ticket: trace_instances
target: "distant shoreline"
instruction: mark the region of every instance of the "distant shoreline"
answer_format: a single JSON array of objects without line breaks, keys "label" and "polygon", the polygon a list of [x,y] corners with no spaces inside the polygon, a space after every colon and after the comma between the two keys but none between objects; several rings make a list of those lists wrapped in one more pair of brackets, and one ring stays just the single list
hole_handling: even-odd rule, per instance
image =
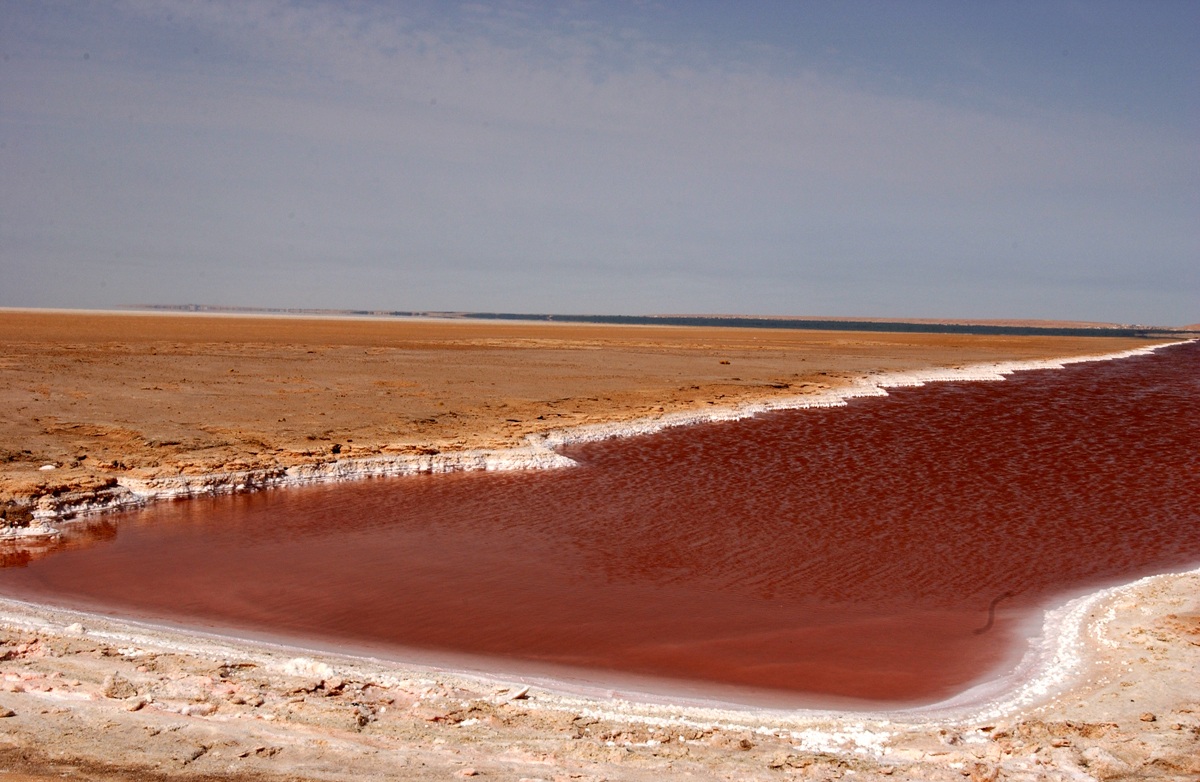
[{"label": "distant shoreline", "polygon": [[1186,328],[1097,323],[1091,324],[1067,321],[1055,326],[1055,321],[896,319],[815,318],[782,316],[700,315],[611,315],[438,311],[405,311],[302,308],[271,308],[206,305],[174,305],[148,304],[127,306],[130,311],[152,311],[206,313],[395,318],[422,318],[623,325],[693,326],[698,327],[786,329],[826,331],[870,331],[898,333],[1035,336],[1076,336],[1159,338],[1193,333]]}]

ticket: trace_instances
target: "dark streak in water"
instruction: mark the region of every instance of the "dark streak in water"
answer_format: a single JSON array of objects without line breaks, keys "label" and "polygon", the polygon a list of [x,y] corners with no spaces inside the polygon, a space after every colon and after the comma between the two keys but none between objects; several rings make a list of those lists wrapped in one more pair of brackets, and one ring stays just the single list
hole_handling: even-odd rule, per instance
[{"label": "dark streak in water", "polygon": [[988,618],[986,623],[983,627],[973,630],[973,634],[980,635],[990,630],[994,623],[996,606],[1003,600],[1013,598],[1015,593],[1007,591],[992,600],[988,610]]}]

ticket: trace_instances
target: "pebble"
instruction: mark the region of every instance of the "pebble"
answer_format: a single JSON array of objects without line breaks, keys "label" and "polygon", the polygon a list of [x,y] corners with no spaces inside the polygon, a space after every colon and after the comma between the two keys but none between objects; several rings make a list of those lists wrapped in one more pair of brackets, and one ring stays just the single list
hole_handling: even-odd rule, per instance
[{"label": "pebble", "polygon": [[0,718],[7,718],[15,716],[15,712],[8,708],[0,708]]},{"label": "pebble", "polygon": [[356,724],[360,727],[365,727],[372,719],[373,715],[367,707],[363,705],[356,706],[356,708],[354,716]]},{"label": "pebble", "polygon": [[1122,775],[1128,772],[1128,766],[1123,762],[1101,747],[1095,746],[1083,751],[1082,756],[1087,762],[1089,770],[1095,776],[1102,778]]},{"label": "pebble", "polygon": [[503,704],[513,700],[524,699],[528,697],[529,690],[529,686],[523,686],[512,693],[503,694],[496,698],[497,704]]},{"label": "pebble", "polygon": [[310,693],[314,692],[322,686],[322,679],[308,679],[293,687],[290,692],[294,694],[297,693]]},{"label": "pebble", "polygon": [[126,679],[118,673],[114,673],[105,677],[102,687],[102,692],[106,698],[123,699],[131,697],[137,694],[136,688]]},{"label": "pebble", "polygon": [[194,716],[205,717],[214,713],[217,709],[216,705],[211,703],[200,703],[190,704],[182,708],[179,712],[184,716]]},{"label": "pebble", "polygon": [[1156,715],[1149,712],[1147,712],[1140,715],[1140,720],[1144,722],[1156,722]]}]

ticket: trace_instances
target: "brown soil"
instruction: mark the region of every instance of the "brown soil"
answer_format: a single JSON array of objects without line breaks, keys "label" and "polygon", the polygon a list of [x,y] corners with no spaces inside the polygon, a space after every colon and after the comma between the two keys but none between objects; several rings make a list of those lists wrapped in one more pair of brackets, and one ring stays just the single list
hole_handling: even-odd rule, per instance
[{"label": "brown soil", "polygon": [[520,444],[527,434],[584,423],[626,420],[655,414],[819,391],[872,371],[1112,352],[1150,343],[1131,339],[969,336],[527,323],[21,311],[0,311],[0,469],[0,506],[42,495],[93,489],[126,477],[197,474],[331,461],[365,456],[504,447]]}]

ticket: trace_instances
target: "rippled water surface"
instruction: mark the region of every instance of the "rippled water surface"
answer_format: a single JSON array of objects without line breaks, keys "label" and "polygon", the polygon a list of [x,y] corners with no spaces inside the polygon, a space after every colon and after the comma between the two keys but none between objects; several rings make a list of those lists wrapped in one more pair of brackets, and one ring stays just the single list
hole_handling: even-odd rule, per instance
[{"label": "rippled water surface", "polygon": [[[459,652],[531,663],[744,687],[819,697],[898,702],[933,701],[954,693],[1009,662],[1030,609],[1066,594],[1200,562],[1200,344],[1168,347],[1153,355],[1018,374],[1006,382],[939,384],[851,402],[848,408],[784,412],[569,448],[580,468],[536,473],[482,473],[388,479],[165,504],[102,520],[42,557],[11,554],[0,574],[0,593],[15,597],[358,649]],[[989,604],[1006,593],[993,625],[987,628]]]}]

